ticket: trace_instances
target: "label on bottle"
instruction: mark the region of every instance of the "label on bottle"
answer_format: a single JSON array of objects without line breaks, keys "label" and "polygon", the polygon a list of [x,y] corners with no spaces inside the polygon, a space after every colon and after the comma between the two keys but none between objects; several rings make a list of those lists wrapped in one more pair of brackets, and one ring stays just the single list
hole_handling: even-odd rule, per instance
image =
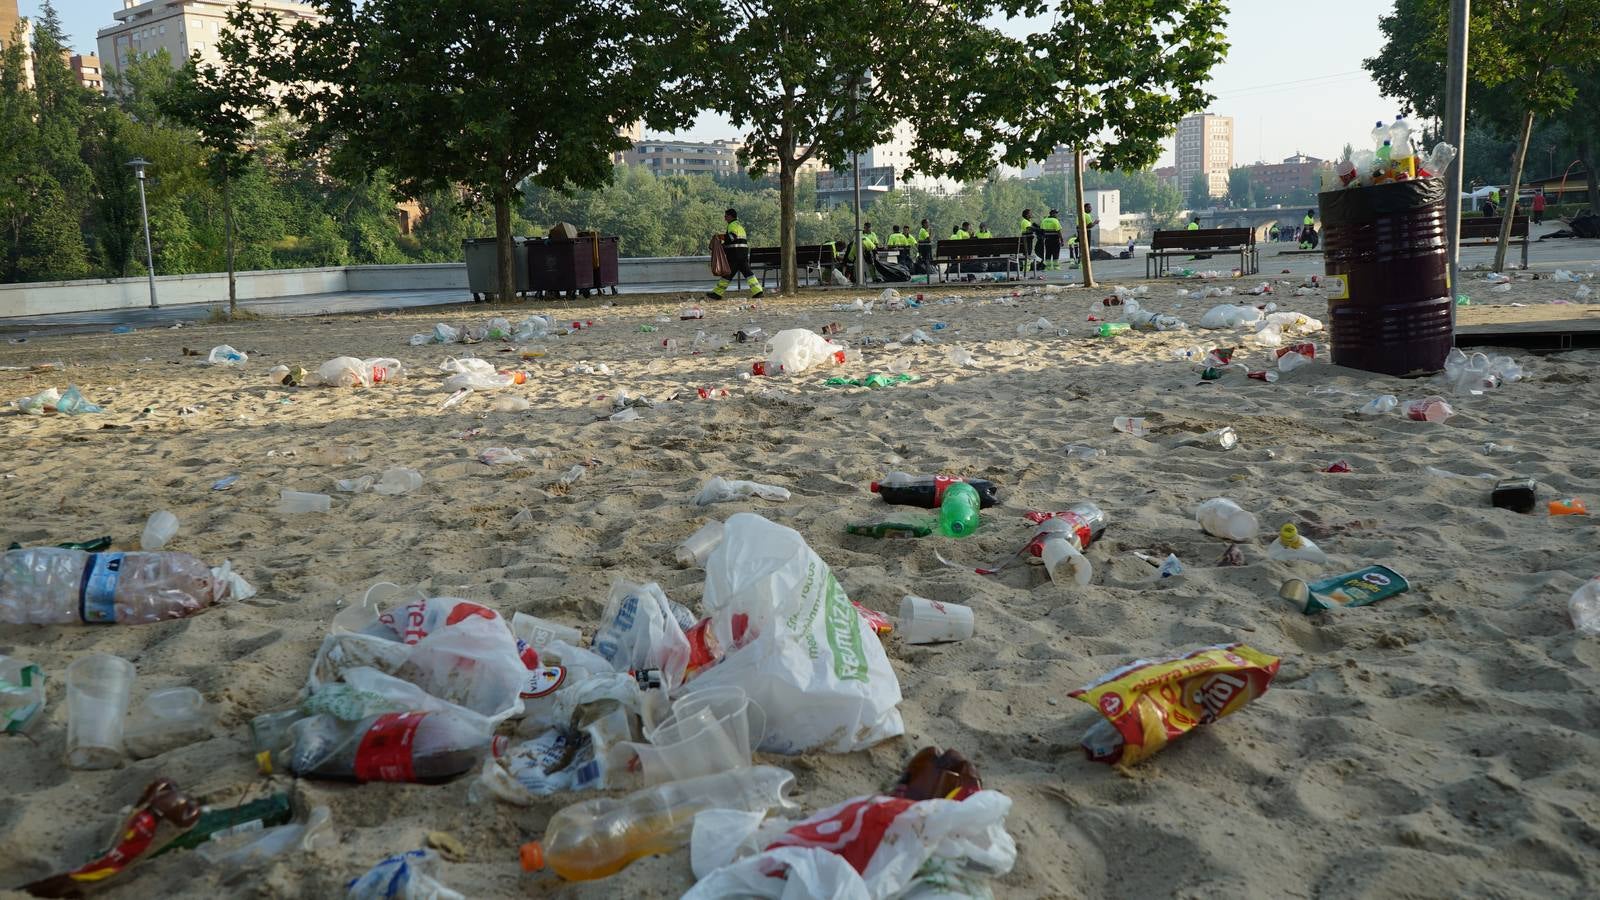
[{"label": "label on bottle", "polygon": [[80,620],[87,624],[115,624],[115,592],[125,554],[118,552],[91,554],[85,567],[83,579],[80,589],[79,608]]},{"label": "label on bottle", "polygon": [[388,368],[381,365],[373,365],[371,375],[372,384],[377,384],[385,382],[388,378]]},{"label": "label on bottle", "polygon": [[409,712],[380,715],[362,737],[354,758],[354,774],[359,781],[413,782],[413,746],[418,728],[428,712]]},{"label": "label on bottle", "polygon": [[524,699],[532,699],[546,696],[561,687],[566,682],[567,668],[560,666],[549,666],[530,669],[526,674],[524,685],[520,695]]}]

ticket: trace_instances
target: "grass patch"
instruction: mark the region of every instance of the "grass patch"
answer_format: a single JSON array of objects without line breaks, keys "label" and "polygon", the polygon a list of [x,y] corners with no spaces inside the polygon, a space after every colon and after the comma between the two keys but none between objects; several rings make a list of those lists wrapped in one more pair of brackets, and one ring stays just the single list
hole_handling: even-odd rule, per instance
[{"label": "grass patch", "polygon": [[244,321],[261,321],[262,316],[246,308],[239,308],[230,316],[226,306],[211,306],[206,320],[206,324],[221,324]]}]

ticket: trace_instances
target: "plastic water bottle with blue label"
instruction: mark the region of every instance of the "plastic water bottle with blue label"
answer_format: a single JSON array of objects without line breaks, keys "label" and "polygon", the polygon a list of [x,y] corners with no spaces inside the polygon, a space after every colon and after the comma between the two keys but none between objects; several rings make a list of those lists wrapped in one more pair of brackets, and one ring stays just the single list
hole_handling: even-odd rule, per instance
[{"label": "plastic water bottle with blue label", "polygon": [[90,553],[56,548],[33,548],[8,551],[0,560],[0,622],[15,624],[143,624],[193,615],[225,601],[248,599],[256,591],[227,564],[214,568],[187,554],[167,552]]}]

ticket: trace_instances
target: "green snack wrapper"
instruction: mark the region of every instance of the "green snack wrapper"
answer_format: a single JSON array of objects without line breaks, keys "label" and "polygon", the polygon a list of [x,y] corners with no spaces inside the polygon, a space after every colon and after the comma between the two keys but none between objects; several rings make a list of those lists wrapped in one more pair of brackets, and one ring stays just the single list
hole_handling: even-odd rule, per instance
[{"label": "green snack wrapper", "polygon": [[1336,608],[1365,606],[1405,592],[1411,587],[1406,578],[1390,568],[1374,565],[1346,574],[1327,577],[1310,583],[1304,611],[1308,615]]}]

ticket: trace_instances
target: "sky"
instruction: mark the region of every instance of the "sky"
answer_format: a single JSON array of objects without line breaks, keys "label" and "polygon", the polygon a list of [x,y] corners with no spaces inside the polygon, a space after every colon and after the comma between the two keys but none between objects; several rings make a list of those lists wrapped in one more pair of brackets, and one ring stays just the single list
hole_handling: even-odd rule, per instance
[{"label": "sky", "polygon": [[[1360,65],[1365,58],[1376,55],[1382,43],[1376,20],[1392,9],[1393,0],[1346,0],[1335,7],[1282,0],[1234,0],[1228,19],[1229,54],[1214,71],[1208,90],[1216,96],[1208,111],[1234,117],[1235,140],[1234,163],[1275,162],[1297,152],[1323,158],[1334,158],[1346,142],[1358,145],[1377,119],[1393,119],[1398,103],[1384,99]],[[122,6],[120,0],[55,0],[74,50],[94,52],[96,30],[115,24],[111,14]],[[691,141],[736,137],[729,122],[714,114],[703,114],[692,128],[675,136]],[[1005,30],[1019,36],[1048,26],[1048,18],[997,23]],[[21,14],[36,17],[40,0],[20,0]],[[1170,146],[1161,164],[1170,163]]]}]

